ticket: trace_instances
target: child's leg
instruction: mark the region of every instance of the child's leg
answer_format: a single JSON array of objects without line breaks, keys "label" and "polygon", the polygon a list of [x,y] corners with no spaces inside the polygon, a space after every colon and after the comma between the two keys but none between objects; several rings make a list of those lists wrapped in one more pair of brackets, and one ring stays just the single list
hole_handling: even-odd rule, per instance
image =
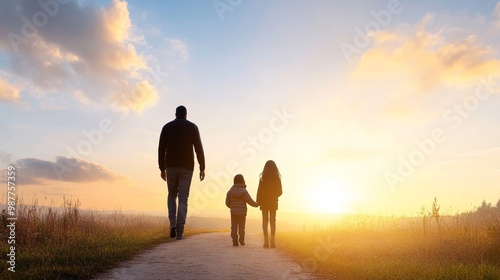
[{"label": "child's leg", "polygon": [[233,242],[233,246],[238,246],[238,240],[237,229],[238,225],[237,216],[233,215],[231,215],[231,237]]},{"label": "child's leg", "polygon": [[241,218],[239,228],[239,242],[241,245],[245,245],[245,232],[246,220],[246,216],[241,216]]}]

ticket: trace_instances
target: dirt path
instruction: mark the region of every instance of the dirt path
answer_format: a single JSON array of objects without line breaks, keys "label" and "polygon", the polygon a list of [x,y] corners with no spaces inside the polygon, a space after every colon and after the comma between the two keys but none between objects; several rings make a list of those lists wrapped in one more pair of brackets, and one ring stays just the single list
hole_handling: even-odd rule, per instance
[{"label": "dirt path", "polygon": [[311,275],[304,272],[299,265],[275,249],[262,249],[261,236],[257,234],[248,234],[245,246],[233,247],[228,233],[209,233],[195,235],[183,240],[169,242],[147,251],[130,261],[124,263],[119,267],[112,270],[98,279],[126,279],[130,280],[149,279],[284,279],[316,279]]}]

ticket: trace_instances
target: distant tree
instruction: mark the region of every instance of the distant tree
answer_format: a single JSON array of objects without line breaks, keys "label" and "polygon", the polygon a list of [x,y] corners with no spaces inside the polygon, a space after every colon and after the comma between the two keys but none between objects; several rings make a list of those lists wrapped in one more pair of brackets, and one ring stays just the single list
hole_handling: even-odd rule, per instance
[{"label": "distant tree", "polygon": [[479,214],[488,214],[491,210],[491,203],[487,203],[484,199],[480,207],[478,207],[477,212]]},{"label": "distant tree", "polygon": [[496,205],[497,210],[500,210],[500,199],[499,199]]},{"label": "distant tree", "polygon": [[487,201],[483,200],[481,207],[487,210],[489,210],[491,207],[491,203],[487,203],[485,202]]}]

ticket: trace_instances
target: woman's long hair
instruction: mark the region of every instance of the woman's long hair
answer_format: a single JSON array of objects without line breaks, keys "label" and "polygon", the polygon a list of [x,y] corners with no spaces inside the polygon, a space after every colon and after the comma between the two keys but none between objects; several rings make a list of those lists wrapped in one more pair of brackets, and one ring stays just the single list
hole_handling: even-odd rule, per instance
[{"label": "woman's long hair", "polygon": [[260,175],[260,180],[262,181],[271,179],[272,180],[279,180],[281,179],[281,175],[277,167],[276,163],[272,160],[268,160],[265,164],[264,168],[261,174]]}]

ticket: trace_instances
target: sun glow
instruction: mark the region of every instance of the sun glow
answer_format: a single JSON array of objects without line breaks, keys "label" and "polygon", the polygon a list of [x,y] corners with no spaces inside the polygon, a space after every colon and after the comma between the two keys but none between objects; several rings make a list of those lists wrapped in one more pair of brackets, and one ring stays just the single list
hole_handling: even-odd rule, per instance
[{"label": "sun glow", "polygon": [[346,213],[350,211],[350,208],[353,201],[353,196],[347,185],[339,180],[331,179],[325,179],[312,184],[309,188],[309,196],[308,194],[310,208],[312,211],[326,213]]}]

